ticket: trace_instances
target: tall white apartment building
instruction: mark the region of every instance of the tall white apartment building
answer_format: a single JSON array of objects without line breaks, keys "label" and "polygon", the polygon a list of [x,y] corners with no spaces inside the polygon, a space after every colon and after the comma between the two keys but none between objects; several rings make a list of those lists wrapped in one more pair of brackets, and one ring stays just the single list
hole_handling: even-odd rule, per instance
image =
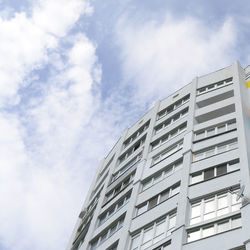
[{"label": "tall white apartment building", "polygon": [[230,250],[250,250],[250,66],[244,69],[236,61],[233,65],[203,76],[194,78],[192,82],[163,100],[159,101],[137,122],[131,127],[125,130],[121,137],[106,158],[102,160],[79,216],[68,246],[67,250],[147,250]]}]

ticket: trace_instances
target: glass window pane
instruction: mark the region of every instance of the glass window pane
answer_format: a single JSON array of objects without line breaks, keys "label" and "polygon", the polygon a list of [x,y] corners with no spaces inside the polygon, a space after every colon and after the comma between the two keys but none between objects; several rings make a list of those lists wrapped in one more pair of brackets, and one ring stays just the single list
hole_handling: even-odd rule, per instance
[{"label": "glass window pane", "polygon": [[139,215],[147,211],[148,204],[146,202],[145,204],[139,207],[138,206],[137,215]]},{"label": "glass window pane", "polygon": [[136,236],[132,239],[131,247],[131,250],[133,250],[137,249],[137,248],[139,245],[139,241],[140,235]]},{"label": "glass window pane", "polygon": [[195,138],[198,140],[205,138],[205,131],[201,131],[203,132],[198,132],[195,134]]},{"label": "glass window pane", "polygon": [[167,176],[171,175],[173,171],[173,167],[172,166],[165,171],[165,175]]},{"label": "glass window pane", "polygon": [[228,206],[228,197],[226,196],[221,196],[223,197],[218,197],[218,209],[224,208]]},{"label": "glass window pane", "polygon": [[217,169],[217,176],[219,176],[227,173],[227,166],[226,165],[222,165],[220,166],[219,166],[215,169]]},{"label": "glass window pane", "polygon": [[143,244],[151,240],[152,240],[153,236],[153,228],[152,228],[145,230],[143,236]]},{"label": "glass window pane", "polygon": [[241,222],[241,218],[239,217],[237,218],[233,218],[232,221],[232,228],[236,228],[241,226],[242,225]]},{"label": "glass window pane", "polygon": [[107,236],[107,231],[105,234],[101,236],[101,238],[100,243],[104,242],[106,240]]},{"label": "glass window pane", "polygon": [[171,196],[176,195],[178,192],[179,194],[180,186],[179,185],[172,188]]},{"label": "glass window pane", "polygon": [[198,217],[201,215],[201,204],[197,204],[199,205],[193,205],[191,209],[191,218]]},{"label": "glass window pane", "polygon": [[180,161],[176,163],[175,162],[174,171],[177,171],[182,168],[183,163],[181,162],[183,161]]},{"label": "glass window pane", "polygon": [[224,85],[224,81],[220,81],[222,82],[219,82],[216,84],[218,88],[219,87],[221,86]]},{"label": "glass window pane", "polygon": [[229,145],[228,143],[229,149],[233,149],[237,147],[237,141],[235,141],[231,142]]},{"label": "glass window pane", "polygon": [[200,153],[195,153],[194,156],[194,160],[197,161],[203,159],[205,155],[204,156],[204,152],[198,152]]},{"label": "glass window pane", "polygon": [[227,207],[222,209],[221,209],[217,211],[217,216],[221,216],[225,214],[229,213],[229,208]]},{"label": "glass window pane", "polygon": [[222,133],[226,131],[226,125],[224,124],[225,125],[218,126],[217,129],[217,133]]},{"label": "glass window pane", "polygon": [[154,197],[153,198],[149,200],[148,210],[156,206],[157,204],[158,196]]},{"label": "glass window pane", "polygon": [[228,171],[233,171],[239,169],[239,161],[231,161],[233,162],[229,162],[228,167]]},{"label": "glass window pane", "polygon": [[223,221],[225,222],[218,223],[217,230],[218,233],[223,232],[229,230],[229,221]]},{"label": "glass window pane", "polygon": [[111,228],[110,231],[109,236],[113,235],[117,229],[115,228],[117,228],[117,224]]},{"label": "glass window pane", "polygon": [[215,200],[208,200],[210,201],[205,201],[204,206],[204,212],[207,213],[213,212],[215,209]]},{"label": "glass window pane", "polygon": [[215,153],[215,149],[213,148],[210,149],[205,152],[205,157],[209,157],[214,155]]},{"label": "glass window pane", "polygon": [[154,184],[158,182],[162,179],[162,173],[163,172],[159,173],[154,177],[154,181],[153,182]]},{"label": "glass window pane", "polygon": [[214,177],[214,168],[210,168],[212,169],[208,169],[204,171],[204,180],[206,180]]},{"label": "glass window pane", "polygon": [[169,218],[169,223],[168,230],[169,230],[175,227],[176,221],[176,215]]},{"label": "glass window pane", "polygon": [[162,202],[168,199],[169,195],[169,190],[165,190],[167,191],[162,192],[160,198],[160,202]]},{"label": "glass window pane", "polygon": [[202,233],[202,237],[206,237],[210,236],[214,234],[214,225],[210,226],[205,228],[203,228]]},{"label": "glass window pane", "polygon": [[153,179],[149,179],[149,180],[143,183],[143,187],[142,190],[144,190],[151,186],[152,180]]},{"label": "glass window pane", "polygon": [[110,216],[114,213],[115,209],[115,207],[113,207],[109,210],[108,215],[109,216]]},{"label": "glass window pane", "polygon": [[194,174],[191,176],[191,184],[193,184],[198,182],[203,181],[203,177],[202,172]]},{"label": "glass window pane", "polygon": [[236,122],[234,121],[232,122],[230,122],[227,124],[228,128],[226,129],[231,130],[236,128]]},{"label": "glass window pane", "polygon": [[207,137],[215,135],[215,128],[210,128],[212,129],[208,129],[207,132]]},{"label": "glass window pane", "polygon": [[200,89],[197,91],[200,93],[202,93],[206,91],[206,87],[204,87]]},{"label": "glass window pane", "polygon": [[164,233],[165,231],[165,227],[166,227],[165,223],[165,219],[164,221],[157,224],[156,227],[155,232],[155,236],[158,236]]},{"label": "glass window pane", "polygon": [[201,238],[200,235],[200,229],[198,229],[192,232],[189,232],[188,235],[188,242],[194,241],[200,239]]},{"label": "glass window pane", "polygon": [[217,148],[217,153],[222,153],[226,151],[227,151],[227,145],[219,145]]},{"label": "glass window pane", "polygon": [[216,88],[215,87],[214,83],[213,85],[210,85],[206,88],[209,90],[214,89],[212,88]]}]

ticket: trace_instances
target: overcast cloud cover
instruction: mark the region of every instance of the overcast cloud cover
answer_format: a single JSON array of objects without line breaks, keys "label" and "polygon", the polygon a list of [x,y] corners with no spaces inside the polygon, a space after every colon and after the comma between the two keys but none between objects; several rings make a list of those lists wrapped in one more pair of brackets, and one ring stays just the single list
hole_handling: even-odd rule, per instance
[{"label": "overcast cloud cover", "polygon": [[65,249],[90,184],[100,160],[106,156],[125,128],[131,125],[152,106],[155,101],[165,97],[190,82],[193,78],[232,64],[237,59],[244,68],[250,62],[249,49],[250,25],[248,1],[233,2],[225,1],[188,1],[93,0],[28,0],[24,1],[12,0],[6,1],[0,0],[0,179],[0,250],[58,250]]}]

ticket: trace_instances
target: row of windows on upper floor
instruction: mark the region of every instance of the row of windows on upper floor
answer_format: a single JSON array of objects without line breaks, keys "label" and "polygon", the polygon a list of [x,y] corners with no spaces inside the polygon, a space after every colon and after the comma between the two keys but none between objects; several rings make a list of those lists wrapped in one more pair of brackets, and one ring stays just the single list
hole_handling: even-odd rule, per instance
[{"label": "row of windows on upper floor", "polygon": [[204,139],[218,135],[222,134],[226,132],[231,131],[236,129],[236,119],[231,119],[231,120],[221,123],[214,125],[215,126],[205,128],[194,133],[195,138],[193,139],[196,140],[200,140]]},{"label": "row of windows on upper floor", "polygon": [[117,185],[110,191],[106,194],[104,203],[106,204],[106,203],[112,199],[119,193],[126,188],[129,184],[133,182],[134,176],[135,175],[135,171],[132,172],[134,173],[132,173],[121,182]]},{"label": "row of windows on upper floor", "polygon": [[150,122],[150,120],[147,121],[147,122],[143,124],[140,128],[127,139],[125,140],[123,144],[123,148],[125,148],[129,145],[137,138],[145,131],[146,131],[149,126]]},{"label": "row of windows on upper floor", "polygon": [[241,206],[241,198],[237,200],[237,194],[239,190],[240,189],[233,189],[229,191],[224,191],[220,193],[197,200],[196,201],[191,203],[190,224],[191,225],[192,225],[205,221],[226,215],[227,214],[240,210]]},{"label": "row of windows on upper floor", "polygon": [[138,154],[130,161],[123,167],[118,171],[111,176],[110,184],[112,183],[125,173],[141,160],[142,156],[142,153],[141,152]]},{"label": "row of windows on upper floor", "polygon": [[234,159],[234,160],[223,163],[216,166],[210,167],[197,172],[191,174],[190,177],[190,184],[194,184],[199,183],[204,181],[209,180],[213,178],[221,176],[228,173],[233,172],[239,169],[240,167],[239,163],[239,159]]},{"label": "row of windows on upper floor", "polygon": [[[187,230],[187,240],[188,242],[213,235],[222,232],[235,228],[242,226],[239,219],[240,218],[239,214],[235,216],[235,212],[239,211],[241,207],[241,199],[237,200],[237,193],[238,189],[234,189],[231,191],[223,191],[216,194],[206,196],[195,201],[190,204],[190,208],[189,224],[191,225],[196,224],[203,221],[212,220],[218,220],[205,225],[203,223],[197,227]],[[175,212],[172,216],[173,220],[169,223],[173,226],[167,226],[165,219],[158,221],[153,222],[151,226],[148,226],[144,228],[138,233],[132,236],[131,245],[130,250],[140,249],[144,249],[148,247],[166,237],[170,235],[171,231],[174,227],[176,222],[176,213]],[[230,216],[225,219],[225,218],[226,215]],[[206,229],[209,228],[209,231]]]},{"label": "row of windows on upper floor", "polygon": [[156,126],[154,132],[155,130],[155,134],[156,134],[163,130],[164,129],[168,128],[171,124],[172,125],[179,120],[184,117],[188,114],[188,109],[189,111],[188,107],[187,107],[176,114],[172,116],[165,121]]},{"label": "row of windows on upper floor", "polygon": [[125,216],[125,214],[124,214],[118,219],[102,232],[102,234],[100,235],[91,242],[91,250],[95,250],[98,247],[105,241],[121,228],[123,225],[124,220]]},{"label": "row of windows on upper floor", "polygon": [[132,250],[140,250],[145,249],[149,247],[167,237],[171,235],[171,233],[174,229],[176,224],[176,211],[174,210],[169,213],[163,217],[155,221],[143,228],[138,232],[132,236],[130,247],[129,249]]},{"label": "row of windows on upper floor", "polygon": [[204,87],[197,89],[197,95],[203,94],[211,91],[228,85],[233,83],[233,78],[231,77],[229,78],[228,78],[224,80],[211,84],[208,85]]},{"label": "row of windows on upper floor", "polygon": [[201,226],[191,230],[188,230],[187,235],[187,242],[191,242],[204,238],[218,234],[224,232],[237,228],[241,227],[242,225],[241,218],[241,214],[234,216],[221,220],[211,223],[207,225]]},{"label": "row of windows on upper floor", "polygon": [[99,226],[101,225],[117,212],[124,206],[129,202],[131,195],[131,190],[128,192],[116,202],[111,206],[104,212],[99,216],[99,220],[98,225]]},{"label": "row of windows on upper floor", "polygon": [[237,137],[236,139],[229,140],[222,143],[217,144],[213,146],[209,147],[203,149],[193,153],[193,159],[194,163],[196,161],[202,160],[209,157],[232,150],[238,147]]},{"label": "row of windows on upper floor", "polygon": [[189,101],[190,97],[190,94],[187,95],[180,99],[175,102],[164,109],[157,113],[157,120],[161,119],[162,118],[170,113],[174,111],[178,108],[184,104]]},{"label": "row of windows on upper floor", "polygon": [[136,216],[141,215],[141,214],[146,212],[151,209],[163,202],[179,193],[180,187],[180,182],[178,182],[155,196],[144,202],[136,207]]},{"label": "row of windows on upper floor", "polygon": [[131,147],[119,157],[119,164],[121,164],[123,162],[136,151],[143,145],[144,145],[146,137],[146,135],[144,136]]},{"label": "row of windows on upper floor", "polygon": [[167,142],[177,136],[183,132],[187,129],[187,122],[185,122],[183,123],[169,132],[165,134],[158,139],[152,142],[151,145],[151,149],[153,150],[159,147]]}]

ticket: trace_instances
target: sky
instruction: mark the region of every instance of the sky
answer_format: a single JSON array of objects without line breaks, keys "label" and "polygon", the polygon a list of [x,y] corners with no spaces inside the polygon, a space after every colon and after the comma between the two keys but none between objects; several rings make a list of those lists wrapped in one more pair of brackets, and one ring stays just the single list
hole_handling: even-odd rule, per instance
[{"label": "sky", "polygon": [[125,129],[135,122],[152,107],[156,101],[165,97],[187,84],[194,78],[230,65],[237,59],[244,68],[250,63],[250,16],[250,3],[246,0],[239,1],[165,0],[92,0],[0,0],[0,185],[0,250],[60,250],[66,248],[89,187],[100,162],[108,153]]}]

